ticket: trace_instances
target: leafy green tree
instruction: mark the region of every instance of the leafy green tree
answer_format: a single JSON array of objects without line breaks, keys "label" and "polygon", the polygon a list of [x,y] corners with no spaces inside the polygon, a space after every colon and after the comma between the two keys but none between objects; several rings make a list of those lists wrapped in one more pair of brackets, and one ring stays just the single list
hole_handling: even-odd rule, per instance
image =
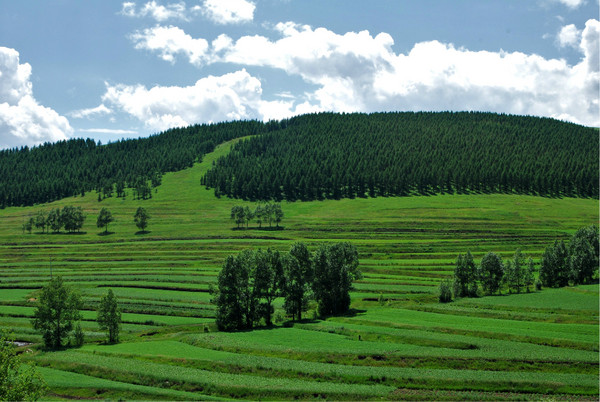
[{"label": "leafy green tree", "polygon": [[234,220],[237,225],[238,229],[240,228],[240,225],[244,224],[245,220],[245,212],[243,207],[238,205],[239,206],[233,206],[231,210],[231,214],[230,216],[232,220]]},{"label": "leafy green tree", "polygon": [[84,342],[84,333],[81,327],[80,322],[78,322],[75,327],[73,337],[73,345],[77,347],[79,347],[83,346]]},{"label": "leafy green tree", "polygon": [[563,287],[568,285],[570,273],[569,254],[568,250],[563,241],[555,241],[554,244],[546,248],[542,256],[539,278],[544,287]]},{"label": "leafy green tree", "polygon": [[352,282],[357,279],[361,279],[361,273],[359,269],[358,253],[355,247],[351,244],[346,242],[330,245],[322,245],[315,253],[313,260],[313,266],[314,278],[312,286],[315,298],[318,304],[318,313],[322,316],[341,314],[347,312],[350,306],[350,297],[349,293],[352,288]]},{"label": "leafy green tree", "polygon": [[284,308],[288,314],[292,314],[292,319],[296,318],[300,321],[302,318],[302,312],[307,310],[308,304],[308,298],[313,278],[313,271],[311,255],[304,243],[294,243],[285,259],[284,268],[284,287],[283,291],[284,297]]},{"label": "leafy green tree", "polygon": [[106,331],[108,343],[118,343],[121,321],[121,311],[118,305],[117,299],[112,290],[113,289],[109,289],[106,295],[101,298],[99,308],[97,314],[97,321],[101,330]]},{"label": "leafy green tree", "polygon": [[81,207],[65,206],[62,210],[60,215],[60,219],[65,229],[70,232],[79,231],[83,226],[85,220],[85,216]]},{"label": "leafy green tree", "polygon": [[23,232],[27,231],[30,235],[31,234],[34,224],[34,219],[35,218],[31,217],[23,224],[22,228]]},{"label": "leafy green tree", "polygon": [[465,256],[460,255],[457,258],[454,274],[454,293],[456,297],[475,297],[477,294],[477,269],[473,258],[469,250]]},{"label": "leafy green tree", "polygon": [[74,329],[74,322],[80,320],[81,316],[79,311],[82,305],[80,295],[64,284],[62,278],[59,276],[50,280],[48,284],[42,288],[41,293],[38,299],[38,304],[34,312],[33,327],[41,333],[46,347],[53,349],[60,349],[63,345],[63,341],[68,338],[69,334]]},{"label": "leafy green tree", "polygon": [[504,272],[501,258],[493,252],[488,252],[482,259],[478,271],[479,277],[483,291],[489,294],[492,294],[499,290],[502,280]]},{"label": "leafy green tree", "polygon": [[520,293],[522,288],[524,285],[525,270],[524,269],[524,257],[520,249],[517,249],[513,257],[512,262],[513,271],[510,282],[510,286],[516,293]]},{"label": "leafy green tree", "polygon": [[257,313],[258,317],[264,318],[267,326],[272,326],[272,315],[274,311],[273,304],[276,298],[280,296],[284,284],[283,267],[283,261],[278,251],[273,252],[270,248],[266,251],[258,250],[254,256],[254,289],[256,293],[256,297],[260,300]]},{"label": "leafy green tree", "polygon": [[264,218],[264,207],[259,203],[256,207],[254,213],[254,217],[256,220],[256,221],[260,228],[262,227],[262,223]]},{"label": "leafy green tree", "polygon": [[599,258],[598,254],[599,244],[598,227],[594,225],[582,228],[577,231],[571,239],[569,246],[571,278],[575,284],[584,284],[591,283],[594,276],[599,266]]},{"label": "leafy green tree", "polygon": [[57,209],[52,209],[49,213],[47,217],[47,223],[51,230],[56,233],[60,231],[60,230],[63,225],[61,218],[61,214],[60,209],[56,208]]},{"label": "leafy green tree", "polygon": [[36,214],[34,224],[37,229],[42,229],[42,232],[46,232],[45,231],[47,224],[46,217],[45,213],[41,210]]},{"label": "leafy green tree", "polygon": [[246,228],[248,228],[249,222],[254,218],[253,213],[253,211],[248,207],[250,206],[245,206],[243,209],[243,216],[246,226]]},{"label": "leafy green tree", "polygon": [[23,368],[19,358],[16,354],[12,339],[4,333],[0,333],[0,401],[21,401],[30,400],[35,401],[42,397],[46,391],[46,385],[42,378],[32,365],[27,368]]},{"label": "leafy green tree", "polygon": [[110,223],[114,221],[112,214],[107,208],[103,207],[100,211],[100,212],[97,219],[97,226],[98,228],[105,227],[105,233],[108,233],[108,227]]},{"label": "leafy green tree", "polygon": [[145,208],[141,207],[138,207],[134,216],[134,221],[136,225],[141,231],[145,231],[146,228],[150,217]]},{"label": "leafy green tree", "polygon": [[272,208],[273,214],[273,219],[275,222],[277,227],[279,227],[279,223],[283,220],[284,214],[280,204],[276,203],[275,205],[274,203]]},{"label": "leafy green tree", "polygon": [[452,292],[449,279],[446,279],[441,282],[440,281],[439,292],[439,302],[442,303],[447,303],[452,301]]},{"label": "leafy green tree", "polygon": [[532,258],[528,258],[527,268],[524,275],[524,286],[525,286],[528,293],[531,291],[531,287],[534,285],[535,273],[535,266]]},{"label": "leafy green tree", "polygon": [[249,278],[249,272],[244,266],[243,260],[237,256],[230,255],[227,258],[218,276],[217,285],[217,289],[211,289],[214,296],[212,301],[216,306],[216,324],[220,331],[231,331],[245,328],[246,322],[246,318],[244,308],[247,304],[246,298]]}]

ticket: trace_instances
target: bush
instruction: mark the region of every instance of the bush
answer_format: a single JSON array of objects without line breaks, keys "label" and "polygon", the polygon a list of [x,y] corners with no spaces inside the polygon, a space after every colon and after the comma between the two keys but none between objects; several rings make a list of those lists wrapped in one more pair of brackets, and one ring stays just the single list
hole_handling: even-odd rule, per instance
[{"label": "bush", "polygon": [[448,279],[441,281],[439,288],[439,302],[442,303],[447,303],[452,301],[452,293],[450,281]]},{"label": "bush", "polygon": [[540,280],[538,278],[535,283],[535,287],[536,291],[541,291],[542,289],[542,284]]}]

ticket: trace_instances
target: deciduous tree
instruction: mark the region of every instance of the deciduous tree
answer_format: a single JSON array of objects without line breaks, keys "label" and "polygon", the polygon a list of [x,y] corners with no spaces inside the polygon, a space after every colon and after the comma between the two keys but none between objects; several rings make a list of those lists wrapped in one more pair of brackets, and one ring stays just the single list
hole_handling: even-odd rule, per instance
[{"label": "deciduous tree", "polygon": [[108,233],[108,227],[110,223],[114,221],[112,214],[107,208],[103,207],[100,211],[100,212],[97,219],[97,226],[98,228],[105,227],[105,233]]},{"label": "deciduous tree", "polygon": [[42,288],[41,293],[38,299],[38,304],[34,312],[33,327],[41,333],[46,347],[54,349],[58,349],[62,347],[69,334],[73,330],[75,321],[80,320],[81,316],[79,311],[82,305],[80,295],[64,284],[62,278],[59,276],[52,279],[47,285]]},{"label": "deciduous tree", "polygon": [[121,321],[121,312],[116,298],[111,288],[109,289],[106,295],[101,298],[99,308],[97,314],[97,321],[101,330],[106,331],[108,343],[117,343],[119,340],[119,336]]}]

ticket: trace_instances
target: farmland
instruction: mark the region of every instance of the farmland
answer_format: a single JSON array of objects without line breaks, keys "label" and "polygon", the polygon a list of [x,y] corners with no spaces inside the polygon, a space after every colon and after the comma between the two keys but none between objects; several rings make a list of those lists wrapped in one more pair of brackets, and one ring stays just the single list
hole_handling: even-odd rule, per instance
[{"label": "farmland", "polygon": [[[236,230],[228,215],[232,207],[246,202],[215,197],[213,191],[200,186],[201,177],[218,157],[226,154],[234,141],[220,146],[192,168],[165,175],[151,200],[108,198],[98,203],[95,192],[39,206],[0,210],[0,327],[11,329],[17,340],[37,343],[42,340],[30,324],[40,287],[57,274],[84,296],[83,327],[87,343],[81,348],[55,352],[37,350],[22,355],[27,364],[37,365],[49,386],[49,397],[67,398],[186,399],[232,398],[271,399],[316,398],[341,399],[449,399],[538,399],[547,394],[558,399],[598,399],[598,284],[519,294],[458,300],[445,306],[437,302],[438,282],[452,275],[457,254],[471,250],[477,262],[488,250],[508,259],[518,247],[538,263],[544,248],[556,240],[567,240],[578,228],[598,222],[598,201],[593,199],[540,197],[511,194],[477,194],[364,198],[284,203],[283,230],[258,229]],[[304,241],[312,251],[321,242],[349,241],[358,248],[363,278],[354,285],[350,315],[320,320],[309,311],[303,323],[290,324],[276,301],[275,328],[233,333],[216,332],[209,288],[215,281],[226,256],[247,248],[269,248],[286,252],[294,241]],[[39,211],[67,205],[80,206],[88,216],[81,233],[65,234],[22,233],[21,224]],[[104,337],[95,321],[97,304],[108,288],[112,288],[123,311],[122,344],[102,345]],[[132,217],[141,204],[151,214],[147,233],[139,234]],[[107,207],[115,218],[108,235],[94,225],[100,208]]]}]

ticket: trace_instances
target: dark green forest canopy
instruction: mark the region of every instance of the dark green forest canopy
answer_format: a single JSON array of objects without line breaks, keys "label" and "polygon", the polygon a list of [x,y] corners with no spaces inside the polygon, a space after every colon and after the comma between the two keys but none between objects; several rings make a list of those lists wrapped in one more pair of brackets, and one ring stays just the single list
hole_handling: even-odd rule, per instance
[{"label": "dark green forest canopy", "polygon": [[221,158],[203,179],[204,184],[215,189],[215,194],[252,200],[304,200],[372,196],[395,196],[451,192],[521,193],[547,196],[598,197],[599,166],[598,151],[598,130],[552,119],[476,112],[404,112],[406,113],[344,114],[325,113],[299,116],[279,123],[282,129],[241,142],[226,156]]},{"label": "dark green forest canopy", "polygon": [[153,176],[180,170],[191,166],[220,143],[243,136],[259,134],[280,127],[275,123],[264,124],[256,121],[240,121],[207,125],[197,125],[184,128],[176,128],[148,138],[127,140],[101,145],[90,139],[76,139],[38,146],[31,149],[27,147],[0,151],[0,207],[30,205],[52,201],[86,192],[95,189],[103,189],[118,183],[132,188],[138,180],[148,180]]}]

